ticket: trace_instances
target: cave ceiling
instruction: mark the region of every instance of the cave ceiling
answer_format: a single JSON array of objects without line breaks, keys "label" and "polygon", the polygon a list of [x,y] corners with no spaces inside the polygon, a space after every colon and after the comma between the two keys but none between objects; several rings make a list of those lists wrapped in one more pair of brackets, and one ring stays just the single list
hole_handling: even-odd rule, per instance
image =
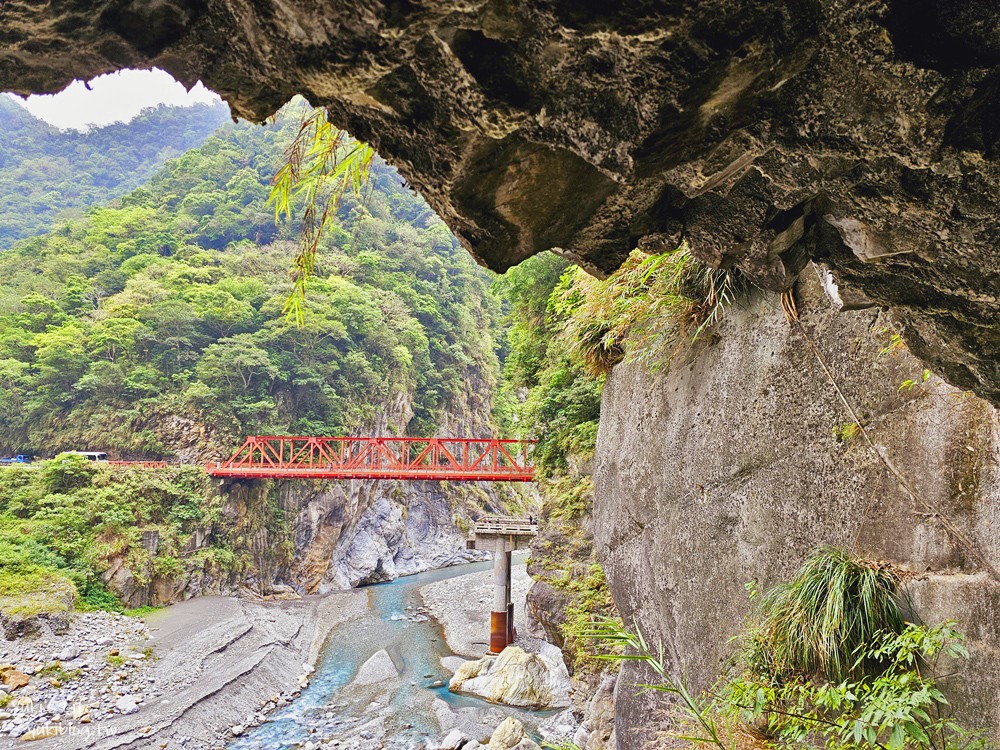
[{"label": "cave ceiling", "polygon": [[893,307],[910,348],[950,381],[1000,403],[1000,4],[992,0],[839,0],[616,2],[585,0],[399,0],[388,2],[297,0],[0,0],[0,89],[26,94],[58,91],[73,81],[128,67],[160,67],[191,86],[199,79],[226,99],[236,115],[260,122],[297,93],[328,108],[332,121],[371,143],[423,194],[479,261],[499,272],[544,249],[553,249],[597,274],[612,272],[634,247],[664,251],[686,239],[695,255],[714,265],[738,266],[768,291],[787,290],[811,258],[825,263],[851,298]]}]

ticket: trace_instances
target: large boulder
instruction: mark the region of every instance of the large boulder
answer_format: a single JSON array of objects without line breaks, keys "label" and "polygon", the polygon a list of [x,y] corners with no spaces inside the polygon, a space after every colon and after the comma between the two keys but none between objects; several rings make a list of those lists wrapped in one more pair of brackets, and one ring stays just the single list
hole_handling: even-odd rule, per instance
[{"label": "large boulder", "polygon": [[453,692],[473,694],[490,701],[513,706],[541,709],[565,707],[569,705],[569,676],[560,651],[550,644],[543,643],[538,653],[530,653],[517,646],[508,646],[498,657],[489,656],[463,664],[450,680],[449,690]]},{"label": "large boulder", "polygon": [[371,656],[360,668],[352,684],[358,686],[368,686],[399,677],[399,671],[388,652],[383,649]]}]

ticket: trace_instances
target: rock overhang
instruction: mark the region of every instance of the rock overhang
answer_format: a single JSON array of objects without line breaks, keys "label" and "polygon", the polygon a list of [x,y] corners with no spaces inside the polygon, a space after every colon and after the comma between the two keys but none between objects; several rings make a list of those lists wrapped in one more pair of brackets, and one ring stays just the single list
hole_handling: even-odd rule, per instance
[{"label": "rock overhang", "polygon": [[376,146],[429,201],[479,261],[499,272],[542,250],[554,249],[598,275],[613,271],[634,247],[662,251],[686,239],[695,255],[714,265],[739,266],[767,290],[789,289],[809,258],[827,264],[838,283],[896,310],[910,348],[955,384],[1000,403],[1000,6],[987,0],[853,2],[830,0],[593,3],[577,0],[372,2],[240,0],[84,0],[44,4],[10,0],[0,5],[0,89],[24,94],[56,91],[72,81],[127,67],[161,67],[190,86],[199,79],[226,99],[236,115],[261,121],[297,93],[328,109],[333,121]]}]

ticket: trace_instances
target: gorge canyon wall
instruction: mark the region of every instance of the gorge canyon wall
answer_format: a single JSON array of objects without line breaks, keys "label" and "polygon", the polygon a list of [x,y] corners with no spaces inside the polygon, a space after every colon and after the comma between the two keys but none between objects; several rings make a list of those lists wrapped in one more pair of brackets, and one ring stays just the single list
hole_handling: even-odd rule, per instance
[{"label": "gorge canyon wall", "polygon": [[[914,503],[859,436],[845,437],[843,429],[851,420],[799,329],[787,320],[776,296],[757,294],[733,307],[711,334],[654,375],[639,365],[616,365],[604,392],[595,468],[595,529],[599,553],[624,622],[639,625],[652,645],[662,640],[673,674],[685,674],[694,688],[705,689],[721,672],[732,647],[728,642],[751,610],[743,584],[754,579],[763,588],[789,577],[817,544],[841,545],[902,566],[920,575],[910,586],[917,615],[930,624],[953,618],[967,636],[972,658],[945,687],[963,720],[1000,731],[1000,632],[1000,582],[987,571],[977,555],[1000,568],[1000,416],[991,404],[923,374],[924,364],[891,341],[900,324],[878,307],[838,309],[839,296],[821,267],[807,268],[796,287],[801,322],[882,454],[892,462],[930,507]],[[638,696],[631,686],[644,680],[628,665],[619,680],[616,712],[620,749],[637,750],[656,725],[651,695]],[[934,515],[946,516],[971,544],[958,542]]]}]

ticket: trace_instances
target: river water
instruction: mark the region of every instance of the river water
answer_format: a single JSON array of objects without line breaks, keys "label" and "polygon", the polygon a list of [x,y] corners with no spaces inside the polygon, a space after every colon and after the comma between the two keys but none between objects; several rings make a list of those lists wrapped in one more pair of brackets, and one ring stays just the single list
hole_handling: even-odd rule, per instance
[{"label": "river water", "polygon": [[[443,568],[364,588],[370,597],[368,613],[333,629],[309,685],[296,700],[270,714],[268,721],[229,743],[232,750],[275,750],[338,736],[356,736],[360,726],[378,716],[386,716],[384,740],[387,748],[422,748],[428,739],[439,740],[443,734],[433,709],[435,697],[446,702],[451,709],[478,709],[495,714],[498,707],[471,697],[450,693],[446,686],[451,673],[441,665],[441,658],[453,655],[436,620],[414,621],[410,619],[422,605],[418,590],[426,584],[492,568],[491,561]],[[401,675],[399,679],[362,692],[350,685],[362,664],[382,648],[388,652]],[[503,715],[514,715],[531,727],[546,714],[502,707]],[[381,747],[381,732],[376,732],[369,747]],[[437,680],[443,682],[445,687],[431,687]]]}]

